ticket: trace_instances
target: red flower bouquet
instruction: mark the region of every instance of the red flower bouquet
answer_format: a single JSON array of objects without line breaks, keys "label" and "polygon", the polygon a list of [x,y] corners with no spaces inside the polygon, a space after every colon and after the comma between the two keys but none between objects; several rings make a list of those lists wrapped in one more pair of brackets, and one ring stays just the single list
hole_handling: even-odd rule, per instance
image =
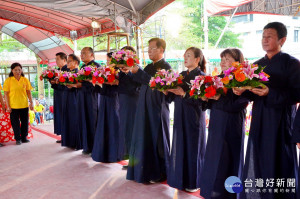
[{"label": "red flower bouquet", "polygon": [[49,66],[45,71],[44,70],[40,76],[40,80],[42,81],[44,79],[49,80],[49,81],[53,79],[58,76],[59,71],[56,69],[54,68],[56,67],[51,67]]},{"label": "red flower bouquet", "polygon": [[78,75],[76,79],[80,82],[88,80],[92,80],[93,74],[96,70],[96,67],[92,66],[86,66],[84,67],[78,71]]},{"label": "red flower bouquet", "polygon": [[227,88],[242,87],[248,89],[254,88],[257,87],[264,87],[266,82],[269,81],[269,75],[263,72],[264,67],[260,66],[256,64],[250,64],[247,62],[242,63],[234,62],[230,68],[225,71],[224,72],[224,78],[222,78],[222,81]]},{"label": "red flower bouquet", "polygon": [[164,91],[168,89],[172,89],[177,87],[179,85],[184,83],[182,82],[183,78],[184,77],[177,72],[172,71],[174,70],[168,70],[162,69],[157,72],[154,77],[151,78],[149,84],[150,88],[159,90],[160,91]]},{"label": "red flower bouquet", "polygon": [[103,66],[98,68],[94,71],[92,79],[92,83],[95,84],[98,82],[100,84],[104,84],[102,83],[107,82],[111,83],[115,81],[114,80],[118,78],[118,76],[119,70],[114,69],[113,67],[107,66]]},{"label": "red flower bouquet", "polygon": [[119,67],[123,65],[123,66],[127,66],[131,67],[135,65],[135,64],[139,64],[139,62],[138,58],[136,54],[130,50],[121,50],[116,52],[115,51],[112,55],[112,58],[110,64],[114,64],[115,66]]},{"label": "red flower bouquet", "polygon": [[222,94],[226,94],[227,90],[222,82],[220,77],[214,76],[203,76],[199,75],[201,76],[196,76],[196,78],[195,79],[190,81],[191,83],[190,88],[191,88],[189,93],[190,97],[197,99],[202,97],[211,98],[217,95]]}]

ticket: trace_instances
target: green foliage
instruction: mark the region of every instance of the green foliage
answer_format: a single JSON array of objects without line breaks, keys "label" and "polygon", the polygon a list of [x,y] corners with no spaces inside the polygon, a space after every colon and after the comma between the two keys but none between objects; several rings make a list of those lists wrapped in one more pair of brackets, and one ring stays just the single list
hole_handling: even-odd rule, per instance
[{"label": "green foliage", "polygon": [[[31,94],[32,92],[32,97],[36,99],[38,99],[39,98],[38,91],[32,91]],[[48,89],[43,90],[45,91],[45,98],[48,98]],[[50,97],[53,98],[53,89],[50,89]]]},{"label": "green foliage", "polygon": [[19,52],[26,48],[27,48],[27,47],[18,41],[11,37],[6,35],[5,38],[6,36],[6,38],[2,40],[2,34],[4,34],[0,32],[0,52],[6,51],[9,52]]},{"label": "green foliage", "polygon": [[[165,39],[167,43],[167,49],[180,49],[178,50],[186,49],[191,46],[196,46],[200,48],[204,48],[204,34],[203,27],[204,29],[203,10],[203,0],[178,0],[166,8],[166,15],[161,16],[149,19],[144,26],[143,32],[145,36],[144,46],[147,46],[147,42],[149,38],[154,37],[159,37]],[[209,46],[214,46],[222,32],[227,22],[225,17],[220,16],[208,17],[208,25],[209,33],[208,31]],[[227,28],[218,46],[219,48],[236,47],[242,47],[238,38],[239,34],[234,33]],[[164,17],[167,18],[167,16],[172,14],[175,15],[181,15],[182,19],[182,25],[179,32],[179,36],[175,36],[171,33],[175,30],[168,29]],[[230,23],[229,28],[233,25]]]}]

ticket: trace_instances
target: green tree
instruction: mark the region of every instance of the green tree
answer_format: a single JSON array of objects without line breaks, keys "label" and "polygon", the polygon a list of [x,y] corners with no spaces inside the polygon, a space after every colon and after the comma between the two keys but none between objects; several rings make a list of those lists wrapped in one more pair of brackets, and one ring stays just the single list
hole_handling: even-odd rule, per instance
[{"label": "green tree", "polygon": [[[183,12],[183,16],[188,19],[190,23],[187,23],[184,32],[188,31],[190,34],[184,33],[191,36],[185,39],[189,40],[193,39],[193,37],[197,37],[196,42],[204,43],[204,33],[203,29],[204,25],[203,14],[203,0],[180,0],[184,7]],[[208,40],[210,46],[214,46],[218,39],[227,22],[225,17],[221,16],[208,17],[208,27],[209,31],[208,34],[209,42]],[[224,34],[218,46],[222,48],[231,47],[242,47],[238,38],[239,34],[234,33],[228,29],[227,29]],[[232,26],[232,22],[229,26],[230,27]]]},{"label": "green tree", "polygon": [[[6,51],[11,52],[17,52],[21,51],[27,47],[18,41],[11,37],[5,34],[0,31],[0,52]],[[4,39],[1,38],[4,37]]]}]

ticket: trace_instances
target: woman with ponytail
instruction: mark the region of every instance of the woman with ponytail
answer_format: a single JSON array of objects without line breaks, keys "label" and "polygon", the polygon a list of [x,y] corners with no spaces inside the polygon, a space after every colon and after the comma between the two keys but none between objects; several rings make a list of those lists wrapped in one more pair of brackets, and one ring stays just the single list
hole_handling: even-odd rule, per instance
[{"label": "woman with ponytail", "polygon": [[[234,95],[230,88],[225,96],[218,96],[213,99],[208,99],[207,106],[210,110],[210,119],[208,131],[208,137],[204,165],[199,179],[200,181],[201,195],[206,199],[227,199],[236,198],[236,194],[229,193],[225,188],[224,185],[226,179],[231,176],[239,176],[242,169],[243,161],[243,150],[246,110],[249,101],[246,98]],[[222,74],[219,76],[222,77],[224,71],[231,67],[233,62],[244,62],[244,57],[240,50],[236,49],[226,49],[220,54],[221,58],[221,64]]]},{"label": "woman with ponytail", "polygon": [[202,110],[202,101],[200,100],[191,99],[188,92],[189,88],[190,80],[194,80],[197,75],[205,75],[205,66],[206,62],[202,52],[199,48],[191,47],[186,50],[184,57],[184,63],[187,70],[180,73],[184,77],[183,84],[174,89],[169,89],[165,94],[169,93],[168,97],[173,100],[175,104],[173,133],[172,148],[170,156],[167,162],[168,169],[167,182],[170,186],[181,190],[185,190],[190,192],[194,192],[198,190],[197,181],[203,162],[205,150],[205,111]]}]

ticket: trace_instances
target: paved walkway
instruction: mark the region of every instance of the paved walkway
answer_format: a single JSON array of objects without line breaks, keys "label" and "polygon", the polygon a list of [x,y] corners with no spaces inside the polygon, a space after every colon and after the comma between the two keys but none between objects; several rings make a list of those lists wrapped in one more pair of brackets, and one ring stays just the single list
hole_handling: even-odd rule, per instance
[{"label": "paved walkway", "polygon": [[95,162],[88,156],[81,154],[81,151],[76,151],[63,147],[56,143],[56,137],[53,133],[53,123],[46,123],[35,127],[39,129],[33,130],[34,137],[30,143],[26,143],[19,146],[15,145],[15,142],[6,143],[6,146],[0,148],[0,198],[7,199],[90,199],[167,199],[171,198],[178,199],[200,199],[199,192],[192,194],[174,189],[164,184],[152,184],[146,185],[133,182],[125,179],[126,171],[122,169],[121,163],[114,163],[108,164]]}]

